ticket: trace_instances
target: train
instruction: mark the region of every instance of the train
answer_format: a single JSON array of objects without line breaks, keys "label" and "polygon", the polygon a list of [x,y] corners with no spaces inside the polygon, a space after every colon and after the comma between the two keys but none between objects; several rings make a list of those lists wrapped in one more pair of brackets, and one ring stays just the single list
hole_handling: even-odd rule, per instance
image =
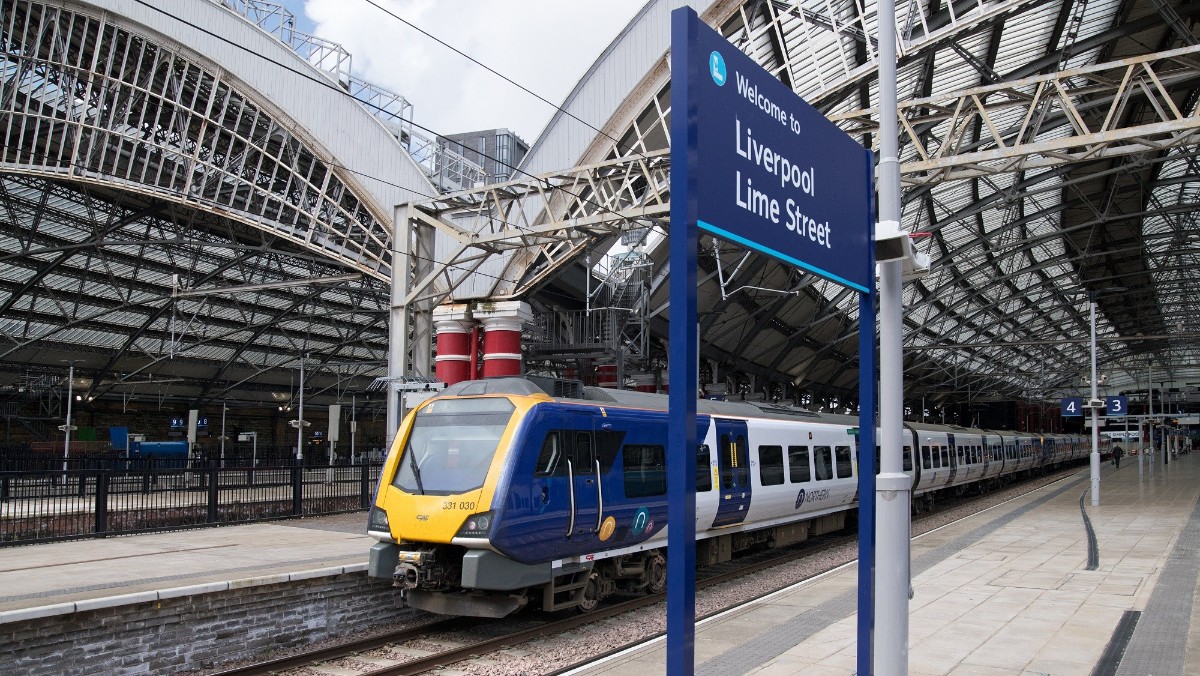
[{"label": "train", "polygon": [[[385,462],[368,519],[368,534],[377,540],[370,550],[368,574],[398,586],[407,606],[440,614],[500,618],[530,605],[551,612],[572,609],[587,613],[615,591],[657,593],[666,586],[668,396],[660,394],[589,387],[563,388],[555,381],[508,377],[458,382],[406,415]],[[703,566],[730,560],[734,554],[758,547],[781,547],[845,528],[857,505],[858,418],[768,403],[700,400],[697,407],[696,500],[696,562]],[[936,495],[999,483],[1015,475],[1087,458],[1091,439],[1077,434],[1036,434],[906,422],[902,470],[911,475],[914,510],[929,506]]]}]

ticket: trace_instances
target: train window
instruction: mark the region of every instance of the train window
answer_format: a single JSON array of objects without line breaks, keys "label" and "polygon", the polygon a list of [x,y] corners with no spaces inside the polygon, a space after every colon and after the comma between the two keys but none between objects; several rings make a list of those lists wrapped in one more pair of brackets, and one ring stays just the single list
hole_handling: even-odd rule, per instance
[{"label": "train window", "polygon": [[940,451],[942,462],[942,467],[949,467],[951,466],[949,450],[947,446],[941,446]]},{"label": "train window", "polygon": [[814,446],[813,451],[813,457],[815,468],[815,478],[819,481],[831,479],[834,477],[832,450],[830,446]]},{"label": "train window", "polygon": [[731,440],[728,435],[722,434],[721,439],[725,455],[721,470],[721,488],[728,490],[743,488],[749,485],[748,451],[745,438],[742,434]]},{"label": "train window", "polygon": [[665,449],[659,445],[641,445],[629,444],[624,447],[623,454],[625,495],[630,498],[666,495]]},{"label": "train window", "polygon": [[562,454],[560,431],[549,431],[543,443],[542,449],[535,468],[534,476],[549,476],[554,474]]},{"label": "train window", "polygon": [[809,457],[809,450],[808,446],[789,446],[788,449],[789,478],[792,483],[803,483],[811,480],[811,473]]},{"label": "train window", "polygon": [[784,484],[784,465],[782,447],[777,445],[769,445],[767,446],[760,446],[758,450],[759,454],[760,481],[763,486]]},{"label": "train window", "polygon": [[696,477],[696,492],[712,491],[712,476],[710,470],[710,448],[705,444],[699,446],[697,450]]},{"label": "train window", "polygon": [[877,445],[875,448],[875,474],[877,475],[881,473],[881,447]]},{"label": "train window", "polygon": [[595,467],[595,458],[592,443],[592,436],[590,432],[580,431],[575,432],[575,443],[573,451],[573,460],[574,472],[576,475],[583,474],[594,474],[596,470]]},{"label": "train window", "polygon": [[851,450],[849,446],[837,446],[835,449],[837,478],[849,478],[853,476],[853,466]]},{"label": "train window", "polygon": [[931,450],[929,446],[921,446],[921,459],[923,469],[933,469],[933,466]]},{"label": "train window", "polygon": [[447,495],[460,493],[482,487],[504,431],[512,417],[514,406],[505,398],[464,398],[435,401],[417,411],[393,483],[398,489],[424,495]]},{"label": "train window", "polygon": [[910,472],[913,470],[912,447],[906,445],[903,448],[903,472]]}]

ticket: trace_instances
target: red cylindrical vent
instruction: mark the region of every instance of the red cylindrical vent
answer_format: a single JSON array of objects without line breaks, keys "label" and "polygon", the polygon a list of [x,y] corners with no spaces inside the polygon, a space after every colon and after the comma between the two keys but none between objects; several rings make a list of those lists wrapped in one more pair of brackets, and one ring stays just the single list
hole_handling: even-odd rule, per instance
[{"label": "red cylindrical vent", "polygon": [[484,326],[483,355],[483,377],[518,376],[522,374],[521,333],[519,324],[508,318],[486,318],[482,321]]},{"label": "red cylindrical vent", "polygon": [[439,355],[436,359],[435,372],[436,378],[448,385],[450,385],[470,379],[470,365],[469,358],[465,356],[458,358],[450,358]]},{"label": "red cylindrical vent", "polygon": [[521,332],[518,330],[489,330],[485,328],[485,354],[504,353],[520,354],[521,350]]},{"label": "red cylindrical vent", "polygon": [[450,385],[470,379],[470,358],[469,333],[463,322],[458,320],[435,321],[437,333],[436,341],[437,355],[435,362],[435,374],[438,380]]}]

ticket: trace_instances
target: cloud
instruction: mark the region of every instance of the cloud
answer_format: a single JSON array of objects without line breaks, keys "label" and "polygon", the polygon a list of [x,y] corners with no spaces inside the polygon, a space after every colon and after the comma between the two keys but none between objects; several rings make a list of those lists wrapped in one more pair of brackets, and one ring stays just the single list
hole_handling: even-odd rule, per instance
[{"label": "cloud", "polygon": [[[365,80],[403,95],[414,107],[414,122],[441,134],[507,127],[531,144],[553,114],[553,107],[363,0],[307,0],[305,11],[314,24],[314,34],[341,44],[353,55],[353,72]],[[381,6],[558,106],[599,55],[642,6],[645,0],[516,0],[501,2],[478,0],[374,0]]]}]

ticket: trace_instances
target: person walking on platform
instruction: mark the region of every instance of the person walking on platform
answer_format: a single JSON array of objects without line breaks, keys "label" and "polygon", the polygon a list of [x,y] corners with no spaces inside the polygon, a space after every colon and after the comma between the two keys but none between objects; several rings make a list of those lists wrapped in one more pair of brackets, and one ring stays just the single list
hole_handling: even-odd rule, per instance
[{"label": "person walking on platform", "polygon": [[1118,467],[1119,469],[1121,457],[1124,455],[1122,448],[1114,445],[1113,450],[1113,462],[1117,469]]}]

